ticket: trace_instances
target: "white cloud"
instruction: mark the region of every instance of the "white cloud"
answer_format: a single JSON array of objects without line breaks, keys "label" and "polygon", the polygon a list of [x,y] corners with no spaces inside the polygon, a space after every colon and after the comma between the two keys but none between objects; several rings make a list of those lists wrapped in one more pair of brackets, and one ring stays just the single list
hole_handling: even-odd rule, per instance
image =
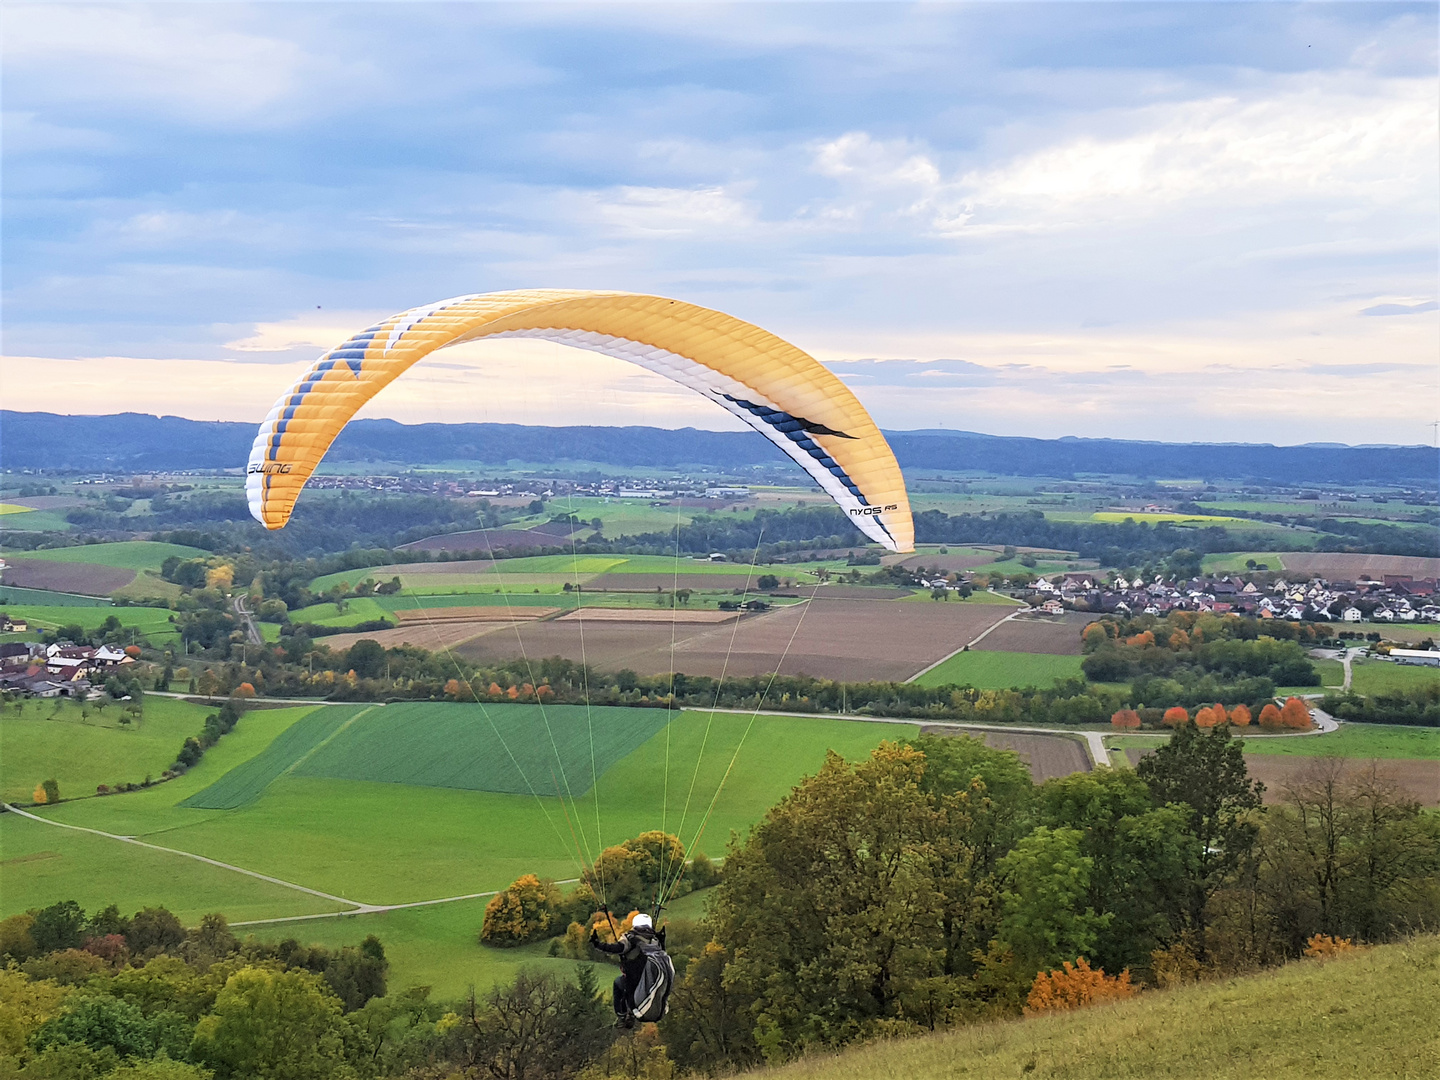
[{"label": "white cloud", "polygon": [[116,107],[135,106],[205,123],[256,117],[295,95],[305,81],[331,65],[283,36],[254,32],[235,25],[237,12],[218,7],[46,4],[8,4],[2,56],[13,88],[26,85],[17,76],[43,74],[44,102],[48,107],[60,101],[87,102],[108,112]]},{"label": "white cloud", "polygon": [[827,207],[831,220],[857,224],[865,217],[887,216],[916,219],[926,233],[955,237],[997,229],[1088,228],[1201,206],[1217,214],[1235,214],[1256,206],[1317,200],[1344,206],[1352,214],[1403,206],[1423,212],[1433,208],[1440,143],[1436,122],[1440,93],[1433,79],[1357,80],[1344,75],[1287,77],[1235,94],[1065,116],[1064,126],[1051,130],[993,131],[990,157],[1007,144],[1010,150],[981,165],[945,172],[936,152],[912,140],[879,140],[860,130],[819,144],[812,149],[814,171],[837,181],[843,193]]}]

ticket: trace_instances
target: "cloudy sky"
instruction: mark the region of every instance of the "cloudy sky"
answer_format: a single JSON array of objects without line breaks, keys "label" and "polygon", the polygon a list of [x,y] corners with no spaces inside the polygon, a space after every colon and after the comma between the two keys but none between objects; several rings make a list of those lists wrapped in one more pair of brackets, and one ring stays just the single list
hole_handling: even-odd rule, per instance
[{"label": "cloudy sky", "polygon": [[[1001,434],[1111,436],[1188,441],[1431,443],[1440,402],[1440,313],[1437,309],[1438,127],[1435,4],[643,4],[329,3],[75,5],[6,5],[3,65],[3,387],[6,408],[92,413],[126,410],[253,421],[316,354],[381,316],[450,295],[522,287],[609,288],[659,293],[721,309],[777,332],[833,366],[887,429],[948,427]],[[421,365],[366,410],[394,418],[731,427],[729,415],[622,361],[514,340],[452,350]]]}]

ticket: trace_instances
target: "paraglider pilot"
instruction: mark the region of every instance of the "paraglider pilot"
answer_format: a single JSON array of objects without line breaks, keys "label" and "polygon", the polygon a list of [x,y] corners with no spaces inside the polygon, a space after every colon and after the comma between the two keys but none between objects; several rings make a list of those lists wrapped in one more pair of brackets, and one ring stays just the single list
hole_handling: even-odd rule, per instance
[{"label": "paraglider pilot", "polygon": [[665,928],[655,931],[651,916],[641,913],[634,916],[631,929],[613,943],[602,941],[594,928],[589,942],[594,948],[620,958],[621,974],[614,979],[612,1001],[620,1026],[630,1028],[634,1026],[634,1001],[636,991],[642,987],[647,965],[647,953],[665,949]]}]

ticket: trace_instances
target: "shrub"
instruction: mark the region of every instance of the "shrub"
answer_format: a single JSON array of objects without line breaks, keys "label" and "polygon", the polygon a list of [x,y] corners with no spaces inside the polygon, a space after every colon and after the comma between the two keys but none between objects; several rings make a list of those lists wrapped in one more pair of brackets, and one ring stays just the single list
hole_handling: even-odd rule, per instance
[{"label": "shrub", "polygon": [[1353,951],[1357,948],[1349,938],[1334,937],[1321,933],[1316,933],[1308,939],[1304,952],[1304,956],[1317,959],[1329,959],[1344,953]]},{"label": "shrub", "polygon": [[1137,991],[1131,983],[1128,967],[1117,977],[1108,977],[1101,968],[1092,969],[1084,957],[1079,957],[1073,966],[1069,961],[1063,962],[1062,969],[1037,974],[1027,999],[1025,1011],[1028,1016],[1053,1011],[1077,1009],[1108,1000],[1120,1000],[1133,997]]}]

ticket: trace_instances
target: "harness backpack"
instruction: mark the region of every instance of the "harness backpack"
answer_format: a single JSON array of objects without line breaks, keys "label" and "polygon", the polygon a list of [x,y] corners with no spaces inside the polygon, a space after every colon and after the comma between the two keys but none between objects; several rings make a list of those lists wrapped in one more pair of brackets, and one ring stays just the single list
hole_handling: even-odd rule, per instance
[{"label": "harness backpack", "polygon": [[642,1022],[655,1022],[664,1017],[668,1011],[668,999],[674,982],[675,972],[671,959],[659,943],[642,943],[639,947],[645,958],[645,965],[637,986],[633,990],[631,995],[632,1013],[636,1020]]}]

